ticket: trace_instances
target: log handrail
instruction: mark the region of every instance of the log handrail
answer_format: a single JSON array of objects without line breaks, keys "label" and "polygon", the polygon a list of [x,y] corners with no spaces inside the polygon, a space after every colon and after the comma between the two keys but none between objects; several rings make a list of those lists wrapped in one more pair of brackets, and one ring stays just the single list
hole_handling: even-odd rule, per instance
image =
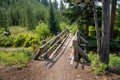
[{"label": "log handrail", "polygon": [[86,44],[90,44],[86,41],[88,40],[86,40],[81,36],[79,31],[77,29],[75,36],[74,34],[73,45],[74,52],[71,54],[75,54],[71,57],[74,57],[74,61],[77,62],[78,62],[80,57],[78,56],[80,56],[86,60],[88,62],[90,62],[86,53],[86,52],[79,47],[79,44],[83,43],[84,44],[84,48]]},{"label": "log handrail", "polygon": [[[39,49],[35,54],[33,58],[33,60],[38,60],[38,59],[41,55],[44,59],[48,57],[48,54],[52,49],[53,48],[55,47],[54,43],[57,44],[68,34],[68,30],[65,30],[61,32],[61,33],[54,37],[49,41],[40,47]],[[47,50],[47,46],[52,46],[48,49]]]}]

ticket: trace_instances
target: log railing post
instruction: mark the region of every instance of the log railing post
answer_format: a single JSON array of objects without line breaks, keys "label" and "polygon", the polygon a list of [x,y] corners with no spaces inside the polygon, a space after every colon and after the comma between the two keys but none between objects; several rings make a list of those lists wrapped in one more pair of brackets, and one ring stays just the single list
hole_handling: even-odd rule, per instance
[{"label": "log railing post", "polygon": [[73,40],[73,44],[74,52],[74,61],[76,62],[80,61],[78,59],[79,56],[78,55],[78,50],[77,45],[78,47],[78,41],[77,40]]}]

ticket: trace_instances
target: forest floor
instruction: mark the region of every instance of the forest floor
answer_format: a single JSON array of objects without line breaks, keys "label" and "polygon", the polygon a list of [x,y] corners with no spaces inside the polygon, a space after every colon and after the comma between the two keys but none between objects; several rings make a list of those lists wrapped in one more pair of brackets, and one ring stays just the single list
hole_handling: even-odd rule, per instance
[{"label": "forest floor", "polygon": [[19,68],[15,66],[7,66],[9,67],[0,66],[0,80],[120,80],[120,75],[115,74],[111,73],[107,74],[109,75],[104,75],[98,76],[91,71],[90,69],[91,69],[90,65],[82,62],[76,63],[75,61],[72,65],[71,62],[71,60],[69,58],[72,51],[71,44],[71,38],[70,36],[62,47],[58,52],[60,54],[57,54],[55,58],[51,60],[50,59],[43,61],[36,61],[34,60],[29,62],[26,67],[22,68]]}]

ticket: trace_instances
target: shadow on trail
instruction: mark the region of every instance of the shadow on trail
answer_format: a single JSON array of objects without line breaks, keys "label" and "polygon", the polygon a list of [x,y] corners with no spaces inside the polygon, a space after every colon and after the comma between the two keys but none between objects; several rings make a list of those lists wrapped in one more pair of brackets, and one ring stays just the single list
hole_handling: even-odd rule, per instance
[{"label": "shadow on trail", "polygon": [[76,64],[74,68],[77,69],[78,69],[79,64],[80,64],[83,66],[81,67],[83,71],[85,67],[86,66],[90,66],[90,63],[82,62],[76,62]]},{"label": "shadow on trail", "polygon": [[[52,59],[46,59],[46,61],[48,61],[45,65],[47,67],[48,66],[49,70],[60,58],[63,55],[67,48],[71,40],[71,37],[68,40],[66,40],[62,47],[59,49],[59,51],[57,52],[58,54],[55,55]],[[51,65],[50,63],[52,63]],[[66,43],[66,44],[65,43]],[[63,48],[62,48],[63,47]],[[50,65],[49,64],[50,64]]]}]

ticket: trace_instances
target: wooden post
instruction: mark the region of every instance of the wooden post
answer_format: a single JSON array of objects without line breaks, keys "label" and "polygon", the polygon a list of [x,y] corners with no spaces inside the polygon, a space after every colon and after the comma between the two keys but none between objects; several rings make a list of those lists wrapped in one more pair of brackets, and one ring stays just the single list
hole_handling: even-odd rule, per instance
[{"label": "wooden post", "polygon": [[77,34],[77,39],[79,45],[80,43],[80,31],[78,29]]},{"label": "wooden post", "polygon": [[74,53],[74,61],[77,62],[79,61],[78,56],[78,47],[77,49],[78,44],[77,40],[73,40]]},{"label": "wooden post", "polygon": [[41,53],[41,49],[40,49],[35,53],[35,57],[34,55],[33,60],[38,60],[39,57]]}]

